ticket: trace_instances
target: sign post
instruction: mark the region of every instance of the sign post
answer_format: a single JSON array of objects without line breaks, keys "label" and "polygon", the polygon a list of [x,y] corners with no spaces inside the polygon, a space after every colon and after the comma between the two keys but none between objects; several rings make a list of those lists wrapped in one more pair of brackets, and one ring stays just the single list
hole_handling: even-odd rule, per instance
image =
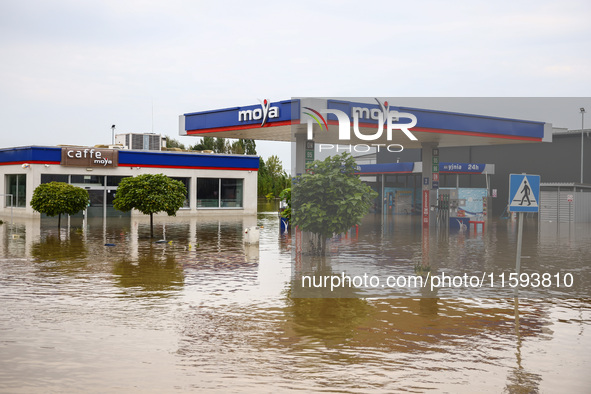
[{"label": "sign post", "polygon": [[432,184],[432,189],[438,189],[439,187],[439,149],[437,148],[433,148],[432,151],[432,181],[431,186]]},{"label": "sign post", "polygon": [[516,273],[520,274],[520,268],[522,244],[523,225],[524,215],[525,212],[539,212],[539,205],[540,175],[516,174],[510,174],[509,197],[509,208],[510,212],[519,212],[518,235],[517,243],[516,266]]},{"label": "sign post", "polygon": [[[567,196],[567,201],[569,205],[569,224],[572,220],[571,212],[572,204],[573,200],[574,202],[574,195],[570,194],[568,195]],[[569,226],[569,230],[570,232],[570,228]]]},{"label": "sign post", "polygon": [[428,228],[429,224],[429,208],[430,210],[429,203],[430,205],[429,196],[429,190],[423,190],[423,199],[422,203],[423,215],[423,227],[427,226]]}]

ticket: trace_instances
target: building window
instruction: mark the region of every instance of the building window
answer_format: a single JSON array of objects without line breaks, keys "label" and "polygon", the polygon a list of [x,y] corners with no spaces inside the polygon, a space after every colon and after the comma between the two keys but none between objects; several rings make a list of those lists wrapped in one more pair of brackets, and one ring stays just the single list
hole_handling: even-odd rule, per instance
[{"label": "building window", "polygon": [[26,207],[26,174],[11,174],[5,176],[6,185],[6,189],[5,194],[12,194],[12,200],[10,196],[6,196],[6,206],[9,207],[11,206],[16,207]]},{"label": "building window", "polygon": [[197,178],[197,208],[212,208],[219,207],[219,178]]},{"label": "building window", "polygon": [[183,208],[190,208],[189,195],[188,191],[191,190],[190,187],[190,178],[174,177],[170,178],[181,182],[184,184],[187,194],[186,192],[186,197],[184,203]]},{"label": "building window", "polygon": [[119,184],[124,178],[128,178],[130,176],[109,176],[111,175],[107,176],[107,186],[118,186]]},{"label": "building window", "polygon": [[243,179],[221,179],[221,207],[242,207]]},{"label": "building window", "polygon": [[101,175],[71,175],[71,184],[78,185],[85,185],[78,187],[95,186],[104,186],[105,182],[105,176]]},{"label": "building window", "polygon": [[44,184],[42,183],[58,182],[69,183],[69,177],[68,175],[58,174],[41,174],[41,183]]},{"label": "building window", "polygon": [[243,179],[200,178],[199,178],[197,180],[197,208],[243,208]]}]

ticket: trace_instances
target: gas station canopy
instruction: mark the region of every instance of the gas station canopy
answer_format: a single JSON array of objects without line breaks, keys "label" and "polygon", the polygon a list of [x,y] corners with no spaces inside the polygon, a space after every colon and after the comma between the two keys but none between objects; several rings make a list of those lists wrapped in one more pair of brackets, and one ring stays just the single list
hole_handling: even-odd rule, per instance
[{"label": "gas station canopy", "polygon": [[[312,126],[314,142],[319,143],[383,144],[394,143],[402,144],[406,148],[421,148],[422,144],[430,143],[440,147],[524,143],[551,141],[551,124],[540,122],[435,110],[395,106],[389,106],[387,101],[360,102],[321,98],[296,98],[272,103],[265,101],[259,104],[189,113],[180,116],[179,129],[180,135],[209,136],[213,137],[279,141],[293,141],[296,134],[305,134]],[[339,119],[336,113],[340,111],[350,119],[350,127],[354,127],[354,115],[358,114],[358,133],[351,133],[350,140],[344,141],[339,138]],[[394,128],[391,134],[391,139],[387,139],[388,116],[392,117],[391,123]],[[400,130],[406,125],[416,140],[412,140]],[[383,122],[383,132],[379,132],[379,119]]]},{"label": "gas station canopy", "polygon": [[439,148],[486,145],[552,142],[552,124],[541,122],[391,105],[388,101],[368,98],[348,100],[327,98],[293,98],[289,100],[276,102],[260,101],[261,104],[184,114],[180,116],[180,135],[189,135],[293,142],[291,174],[296,175],[306,172],[306,163],[313,162],[315,146],[319,151],[334,150],[337,154],[340,147],[349,145],[349,151],[368,152],[370,147],[375,147],[378,152],[382,146],[390,152],[399,152],[405,149],[421,149],[421,163],[380,163],[358,168],[359,175],[382,174],[382,199],[384,195],[384,175],[388,174],[421,172],[422,226],[434,225],[437,211],[431,203],[438,202],[439,172],[453,174],[478,172],[485,175],[487,182],[494,169],[484,164],[464,163],[439,163]]}]

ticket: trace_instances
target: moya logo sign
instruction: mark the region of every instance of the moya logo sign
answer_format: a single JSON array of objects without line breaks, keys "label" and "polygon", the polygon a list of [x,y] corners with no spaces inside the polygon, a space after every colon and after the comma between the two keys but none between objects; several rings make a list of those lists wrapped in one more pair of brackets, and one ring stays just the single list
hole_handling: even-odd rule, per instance
[{"label": "moya logo sign", "polygon": [[[400,130],[412,141],[418,140],[409,129],[417,125],[417,119],[415,115],[411,113],[399,112],[395,110],[391,110],[387,101],[382,104],[376,99],[380,107],[379,109],[375,108],[355,107],[351,108],[351,114],[353,118],[353,130],[354,136],[360,140],[367,141],[375,141],[382,137],[384,130],[384,125],[386,125],[386,137],[389,142],[393,139],[393,130]],[[339,141],[351,141],[351,119],[346,113],[340,110],[332,109],[322,109],[318,111],[308,107],[303,108],[311,112],[302,112],[310,117],[307,120],[307,139],[313,140],[313,121],[317,122],[321,129],[328,128],[327,122],[323,115],[326,114],[331,114],[336,116],[338,120],[339,134]],[[360,130],[359,126],[360,118],[377,120],[377,131],[373,134],[363,134]],[[412,121],[408,123],[397,123],[402,118],[408,118]]]},{"label": "moya logo sign", "polygon": [[242,110],[238,112],[238,122],[257,120],[261,120],[261,127],[265,126],[269,119],[278,118],[279,116],[279,107],[271,106],[267,99],[263,101],[259,100],[261,108],[257,108],[253,110]]},{"label": "moya logo sign", "polygon": [[[354,117],[357,113],[357,120],[362,118],[367,119],[376,120],[380,122],[380,118],[382,125],[386,119],[387,119],[390,113],[389,106],[388,102],[381,103],[377,98],[375,99],[379,106],[379,108],[372,108],[372,109],[365,107],[351,107],[351,112]],[[393,120],[398,120],[397,118]]]}]

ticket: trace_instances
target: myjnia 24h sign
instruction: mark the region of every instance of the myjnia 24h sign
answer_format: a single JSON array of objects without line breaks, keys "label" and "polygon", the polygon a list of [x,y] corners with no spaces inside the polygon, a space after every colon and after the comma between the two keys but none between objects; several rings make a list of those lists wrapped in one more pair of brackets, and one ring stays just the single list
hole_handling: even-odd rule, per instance
[{"label": "myjnia 24h sign", "polygon": [[61,165],[68,166],[91,167],[117,167],[118,163],[118,150],[114,149],[101,149],[77,147],[63,147],[61,154]]}]

